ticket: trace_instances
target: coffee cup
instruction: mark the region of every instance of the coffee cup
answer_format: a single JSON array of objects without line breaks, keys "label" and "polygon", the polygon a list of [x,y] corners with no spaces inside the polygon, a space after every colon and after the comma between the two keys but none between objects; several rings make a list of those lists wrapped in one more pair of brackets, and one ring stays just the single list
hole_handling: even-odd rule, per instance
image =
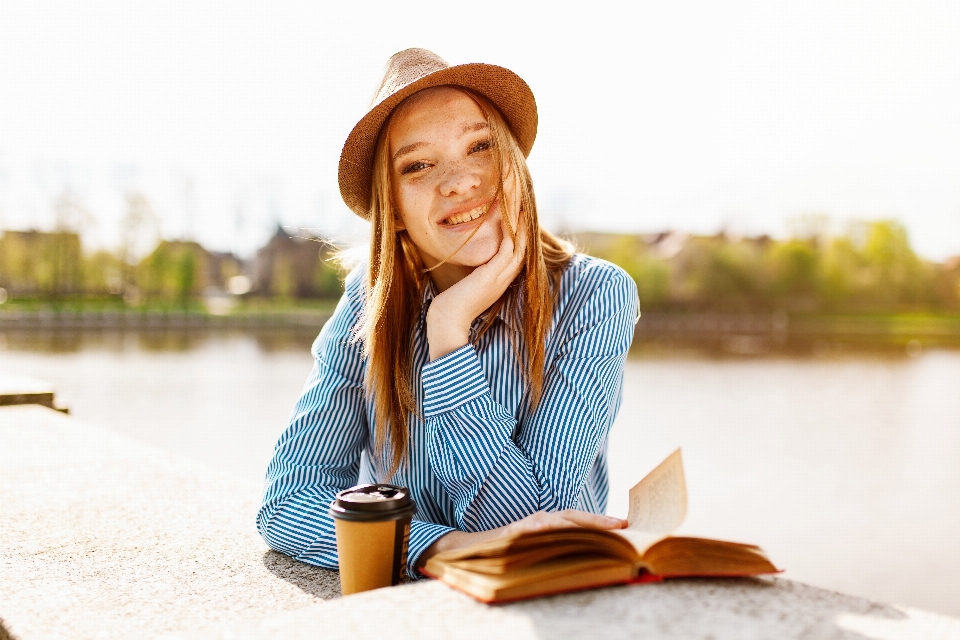
[{"label": "coffee cup", "polygon": [[345,595],[398,584],[405,574],[410,525],[415,506],[407,488],[388,484],[364,484],[339,492],[329,511],[334,518],[339,562],[342,594]]}]

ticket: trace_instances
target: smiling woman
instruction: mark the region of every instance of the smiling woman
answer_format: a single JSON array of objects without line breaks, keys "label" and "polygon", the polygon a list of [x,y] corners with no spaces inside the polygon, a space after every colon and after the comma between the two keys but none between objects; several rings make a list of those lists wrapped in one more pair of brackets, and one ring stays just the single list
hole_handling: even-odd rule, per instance
[{"label": "smiling woman", "polygon": [[347,205],[372,225],[369,263],[347,276],[345,296],[312,347],[316,364],[270,465],[257,527],[269,545],[302,561],[333,568],[339,563],[329,506],[337,493],[359,482],[393,482],[407,486],[419,509],[410,527],[408,568],[412,572],[437,552],[532,529],[577,526],[607,529],[622,527],[622,520],[603,516],[608,490],[606,465],[608,433],[620,405],[624,363],[638,310],[635,284],[622,270],[606,262],[573,253],[572,246],[540,227],[526,158],[537,132],[536,104],[527,83],[507,69],[483,64],[451,66],[427,50],[409,49],[391,57],[373,105],[347,138],[340,159],[340,190]]}]

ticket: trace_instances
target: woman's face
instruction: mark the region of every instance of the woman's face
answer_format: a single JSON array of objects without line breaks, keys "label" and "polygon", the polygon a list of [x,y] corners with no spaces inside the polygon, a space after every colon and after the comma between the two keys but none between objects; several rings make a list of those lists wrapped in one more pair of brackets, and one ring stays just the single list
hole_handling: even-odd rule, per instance
[{"label": "woman's face", "polygon": [[[438,271],[448,266],[459,271],[467,271],[488,261],[497,253],[502,237],[500,222],[501,210],[499,202],[493,202],[499,182],[496,154],[487,120],[478,106],[467,94],[451,87],[436,87],[419,92],[400,105],[393,115],[389,131],[388,150],[394,201],[399,209],[400,223],[420,251],[425,265],[431,267],[453,255]],[[462,243],[476,230],[475,235],[461,248]]]}]

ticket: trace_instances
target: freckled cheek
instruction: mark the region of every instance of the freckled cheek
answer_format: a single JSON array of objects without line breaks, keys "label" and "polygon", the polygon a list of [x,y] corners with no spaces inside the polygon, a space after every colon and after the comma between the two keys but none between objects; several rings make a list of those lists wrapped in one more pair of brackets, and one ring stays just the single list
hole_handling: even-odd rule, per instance
[{"label": "freckled cheek", "polygon": [[487,158],[484,158],[477,170],[480,173],[483,185],[488,188],[496,189],[497,168],[493,161]]},{"label": "freckled cheek", "polygon": [[429,217],[432,200],[429,194],[420,189],[412,188],[401,188],[395,191],[395,200],[399,208],[405,224],[408,228],[413,227],[425,228],[429,226]]}]

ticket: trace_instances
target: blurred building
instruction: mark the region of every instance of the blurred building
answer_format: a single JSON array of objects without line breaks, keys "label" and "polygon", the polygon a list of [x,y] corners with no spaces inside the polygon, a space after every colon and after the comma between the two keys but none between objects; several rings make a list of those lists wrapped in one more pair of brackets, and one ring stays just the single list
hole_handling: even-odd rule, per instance
[{"label": "blurred building", "polygon": [[80,238],[77,233],[63,231],[57,232],[32,231],[6,231],[0,239],[0,286],[13,295],[39,295],[55,297],[79,293],[83,286],[83,256]]},{"label": "blurred building", "polygon": [[276,232],[266,245],[257,252],[253,270],[253,291],[259,295],[286,298],[315,298],[340,296],[342,288],[338,272],[328,261],[332,254],[332,245],[322,237],[311,238],[292,236],[278,225]]}]

